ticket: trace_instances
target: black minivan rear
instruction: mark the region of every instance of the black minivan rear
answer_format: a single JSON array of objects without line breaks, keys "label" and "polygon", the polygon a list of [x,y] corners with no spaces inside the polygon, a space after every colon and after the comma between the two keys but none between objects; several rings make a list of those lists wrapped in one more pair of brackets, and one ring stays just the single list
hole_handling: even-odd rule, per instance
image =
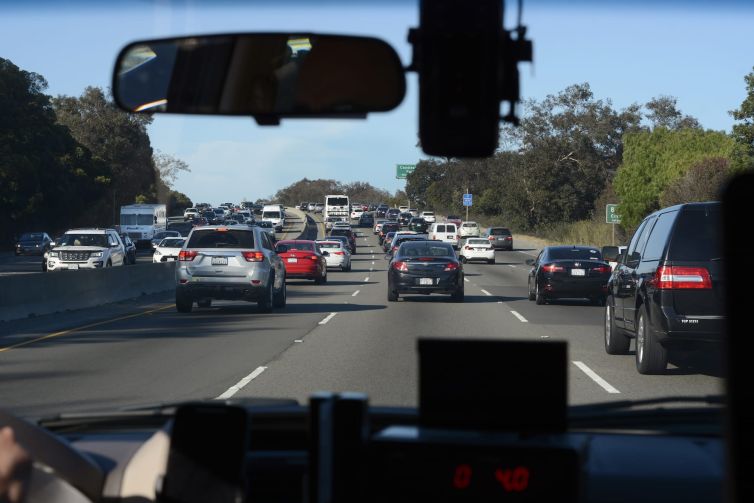
[{"label": "black minivan rear", "polygon": [[605,317],[605,349],[610,354],[624,354],[628,352],[631,337],[636,338],[636,365],[641,374],[663,373],[667,365],[667,351],[671,348],[698,348],[710,343],[717,344],[722,336],[724,319],[724,283],[721,259],[721,208],[718,202],[684,204],[663,209],[647,217],[638,228],[609,281]]}]

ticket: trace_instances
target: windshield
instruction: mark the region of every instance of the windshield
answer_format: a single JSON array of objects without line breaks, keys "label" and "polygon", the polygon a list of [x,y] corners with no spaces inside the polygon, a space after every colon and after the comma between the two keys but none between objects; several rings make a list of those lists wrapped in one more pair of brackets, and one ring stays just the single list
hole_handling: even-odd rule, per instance
[{"label": "windshield", "polygon": [[315,247],[313,243],[279,243],[276,247],[276,251],[279,253],[284,253],[289,251],[294,250],[309,252],[315,252]]},{"label": "windshield", "polygon": [[108,237],[103,234],[66,234],[55,244],[58,246],[81,246],[104,247],[108,247]]},{"label": "windshield", "polygon": [[159,245],[160,247],[171,248],[178,248],[182,247],[185,241],[184,239],[166,238],[161,241]]},{"label": "windshield", "polygon": [[[417,340],[421,337],[478,337],[569,342],[568,395],[572,405],[667,396],[720,394],[723,376],[715,351],[668,351],[662,372],[636,365],[637,298],[630,285],[607,290],[610,273],[568,277],[595,282],[597,290],[559,298],[556,284],[534,276],[532,265],[547,246],[565,246],[548,257],[600,262],[602,246],[634,246],[639,257],[665,253],[682,266],[708,270],[710,289],[662,292],[671,304],[652,304],[648,313],[676,313],[679,319],[717,320],[722,294],[719,212],[682,212],[672,225],[653,224],[644,237],[634,235],[648,216],[675,205],[715,200],[730,174],[750,167],[754,93],[754,2],[660,1],[656,2],[526,1],[522,16],[535,49],[534,63],[520,65],[519,127],[502,122],[495,154],[487,159],[426,155],[419,137],[420,84],[416,71],[406,72],[406,98],[397,108],[361,119],[283,119],[278,126],[259,125],[250,116],[129,114],[114,107],[111,91],[114,63],[120,49],[133,41],[196,34],[288,31],[376,36],[394,47],[404,68],[416,60],[407,32],[419,23],[418,1],[255,2],[251,1],[67,2],[4,2],[0,22],[0,202],[5,218],[0,219],[0,291],[8,291],[24,274],[35,275],[52,297],[32,302],[0,321],[0,404],[27,417],[95,409],[109,409],[181,399],[216,398],[241,381],[234,397],[291,397],[304,404],[318,390],[363,391],[375,405],[416,406],[418,402]],[[276,259],[275,242],[338,239],[349,253],[329,256],[326,274],[315,280],[304,261],[286,262],[287,305],[264,314],[253,301],[220,299],[187,315],[177,312],[175,265],[204,270],[191,280],[216,274],[225,282],[268,280],[248,273]],[[397,302],[389,302],[385,233],[408,229],[426,233],[436,244],[401,239],[401,251],[458,259],[465,278],[463,303],[449,303],[450,292],[399,294]],[[42,257],[15,256],[17,236],[64,235],[57,246],[107,246],[106,235],[76,233],[76,229],[110,229],[129,236],[137,247],[134,265],[114,256],[111,270],[79,271],[41,272]],[[184,248],[209,250],[204,257],[154,264],[152,233],[169,227],[192,233]],[[222,231],[200,227],[185,212],[199,211],[210,226],[221,220],[225,200],[254,211],[260,231],[241,224]],[[606,351],[605,330],[608,311],[627,335],[622,351]],[[78,307],[60,301],[73,283],[99,278]],[[263,251],[265,264],[230,257],[233,249]],[[505,1],[505,27],[514,28],[518,12],[516,1]],[[354,201],[383,210],[360,220]],[[698,299],[698,311],[681,312],[684,302]],[[132,296],[112,307],[113,291]],[[464,244],[486,244],[492,250],[463,250]],[[669,329],[665,319],[650,327],[658,334]],[[136,205],[152,205],[163,210],[134,212]],[[344,208],[330,219],[325,204]],[[335,228],[336,217],[344,220],[353,230]],[[374,231],[386,213],[394,222]],[[402,207],[427,217],[410,220]],[[154,286],[169,276],[169,289]],[[664,231],[668,243],[652,239]],[[750,232],[743,215],[740,232]]]},{"label": "windshield", "polygon": [[26,233],[22,235],[21,234],[20,240],[23,241],[36,241],[44,239],[44,235],[40,233]]}]

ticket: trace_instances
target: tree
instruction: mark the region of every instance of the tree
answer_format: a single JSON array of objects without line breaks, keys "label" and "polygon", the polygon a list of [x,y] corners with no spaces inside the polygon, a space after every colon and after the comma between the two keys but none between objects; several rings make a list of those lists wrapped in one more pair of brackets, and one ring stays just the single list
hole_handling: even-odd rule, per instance
[{"label": "tree", "polygon": [[649,111],[647,118],[650,122],[653,128],[661,127],[673,130],[688,128],[697,129],[702,128],[697,119],[688,115],[684,115],[677,109],[677,98],[670,96],[660,96],[652,99],[645,106]]},{"label": "tree", "polygon": [[93,194],[97,194],[99,185],[107,182],[107,169],[93,159],[89,151],[74,140],[67,129],[56,124],[56,115],[49,96],[43,93],[48,84],[41,75],[22,70],[7,59],[0,58],[0,168],[0,204],[7,218],[0,220],[0,238],[6,241],[20,231],[34,229],[56,231],[75,220],[77,215],[92,202]]},{"label": "tree", "polygon": [[684,203],[718,200],[722,189],[729,178],[731,173],[730,159],[720,157],[706,157],[692,164],[684,175],[668,185],[661,195],[660,202],[663,207]]},{"label": "tree", "polygon": [[153,162],[161,180],[167,187],[172,188],[179,175],[182,173],[192,172],[187,163],[171,155],[163,153],[158,150],[154,150],[153,155]]},{"label": "tree", "polygon": [[625,147],[622,165],[615,178],[614,187],[620,199],[620,210],[623,223],[629,227],[636,225],[649,213],[660,208],[660,196],[670,184],[682,177],[695,164],[707,157],[716,157],[730,160],[736,157],[737,147],[734,139],[723,132],[692,129],[685,129],[673,131],[660,127],[650,132],[646,131],[627,134],[624,139]]},{"label": "tree", "polygon": [[58,123],[66,127],[77,141],[91,152],[94,159],[108,167],[110,172],[109,190],[102,194],[102,202],[111,209],[105,215],[116,215],[117,209],[121,204],[130,204],[136,199],[156,200],[160,180],[155,168],[151,144],[146,129],[153,119],[147,115],[126,113],[118,109],[106,96],[102,89],[95,87],[87,87],[81,97],[59,96],[52,101],[57,117]]},{"label": "tree", "polygon": [[739,122],[732,127],[732,135],[738,143],[742,146],[744,154],[747,158],[744,162],[749,166],[754,165],[754,69],[744,77],[747,93],[746,97],[738,109],[729,112],[732,117]]}]

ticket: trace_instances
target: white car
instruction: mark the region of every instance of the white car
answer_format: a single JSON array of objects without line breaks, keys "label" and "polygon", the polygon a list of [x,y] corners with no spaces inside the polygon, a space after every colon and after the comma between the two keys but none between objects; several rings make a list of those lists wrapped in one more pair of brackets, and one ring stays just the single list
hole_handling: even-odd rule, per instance
[{"label": "white car", "polygon": [[341,217],[329,216],[325,221],[325,225],[326,231],[327,231],[331,230],[336,223],[342,223],[343,221],[343,217]]},{"label": "white car", "polygon": [[419,217],[420,215],[420,213],[418,209],[414,208],[409,208],[408,211],[413,217]]},{"label": "white car", "polygon": [[329,268],[339,268],[343,271],[351,271],[351,254],[343,241],[335,240],[322,240],[315,243],[320,247],[320,249],[328,252],[328,256],[325,257],[327,266]]},{"label": "white car", "polygon": [[331,229],[351,229],[351,226],[349,222],[341,221],[337,221],[332,223]]},{"label": "white car", "polygon": [[196,208],[187,208],[184,212],[184,220],[190,220],[196,218],[198,218],[200,214],[199,210]]},{"label": "white car", "polygon": [[487,239],[475,237],[473,237],[466,240],[460,248],[459,255],[461,262],[464,263],[471,261],[484,261],[491,264],[495,264],[495,252],[494,248]]},{"label": "white car", "polygon": [[118,233],[113,229],[74,229],[66,232],[47,256],[47,271],[67,270],[90,269],[126,265],[126,254],[125,247]]},{"label": "white car", "polygon": [[155,249],[153,256],[153,263],[159,263],[173,261],[177,261],[179,253],[185,242],[185,238],[168,237],[162,240]]},{"label": "white car", "polygon": [[376,221],[373,231],[373,234],[378,235],[384,223],[389,222],[389,220],[385,219],[380,219]]},{"label": "white car", "polygon": [[358,220],[362,215],[364,213],[363,208],[359,207],[355,207],[351,212],[351,219],[356,220]]},{"label": "white car", "polygon": [[461,224],[460,229],[460,233],[461,238],[468,237],[480,237],[481,232],[479,226],[476,222],[472,221],[466,221]]},{"label": "white car", "polygon": [[424,219],[426,223],[430,223],[431,224],[436,222],[436,218],[434,212],[430,211],[423,211],[420,216]]}]

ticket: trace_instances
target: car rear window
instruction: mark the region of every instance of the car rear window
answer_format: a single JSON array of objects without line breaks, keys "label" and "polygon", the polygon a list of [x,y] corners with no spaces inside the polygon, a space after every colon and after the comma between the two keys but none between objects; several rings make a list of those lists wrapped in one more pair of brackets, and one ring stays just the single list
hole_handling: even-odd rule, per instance
[{"label": "car rear window", "polygon": [[444,225],[437,225],[436,228],[435,232],[446,232],[446,226]]},{"label": "car rear window", "polygon": [[548,254],[548,258],[552,260],[602,260],[601,252],[597,249],[581,248],[559,248],[557,249],[551,249]]},{"label": "car rear window", "polygon": [[487,240],[478,238],[476,239],[469,239],[466,244],[475,245],[487,245],[489,244]]},{"label": "car rear window", "polygon": [[195,230],[191,236],[187,248],[239,248],[250,249],[254,248],[254,239],[253,232],[241,230],[226,230],[208,229],[206,230]]},{"label": "car rear window", "polygon": [[489,234],[492,235],[496,236],[505,235],[511,235],[511,233],[509,229],[505,228],[492,228]]},{"label": "car rear window", "polygon": [[317,242],[317,243],[319,247],[324,249],[341,248],[342,246],[342,242],[337,241],[339,242]]},{"label": "car rear window", "polygon": [[673,233],[668,254],[668,259],[678,261],[707,261],[721,257],[720,243],[721,239],[721,220],[720,205],[689,209],[685,208],[678,217]]},{"label": "car rear window", "polygon": [[446,228],[446,232],[452,233],[456,232],[456,226],[454,225],[447,225]]},{"label": "car rear window", "polygon": [[438,243],[433,243],[430,241],[425,241],[421,242],[408,242],[403,244],[400,249],[400,255],[406,257],[455,257],[455,253],[451,246]]}]

